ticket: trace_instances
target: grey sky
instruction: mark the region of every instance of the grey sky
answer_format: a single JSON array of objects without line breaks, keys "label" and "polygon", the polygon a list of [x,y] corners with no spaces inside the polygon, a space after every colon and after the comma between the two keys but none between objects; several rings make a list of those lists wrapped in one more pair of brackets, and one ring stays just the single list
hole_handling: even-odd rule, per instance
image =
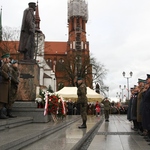
[{"label": "grey sky", "polygon": [[[87,25],[87,39],[90,44],[90,50],[92,54],[96,57],[98,61],[105,65],[105,67],[109,70],[105,80],[104,80],[106,85],[109,86],[109,97],[116,97],[116,92],[121,92],[118,85],[126,85],[127,81],[122,75],[122,72],[125,71],[128,77],[131,70],[133,72],[133,76],[130,80],[130,87],[138,83],[137,82],[138,78],[146,79],[146,74],[150,72],[149,64],[150,64],[149,54],[150,44],[150,0],[88,0],[89,18]],[[38,0],[39,4],[39,9],[41,21],[41,29],[46,37],[46,41],[67,41],[68,37],[67,20],[67,0]],[[23,10],[28,7],[28,2],[32,2],[29,0],[0,0],[0,4],[3,8],[2,23],[3,26],[16,27],[20,28],[23,14]],[[127,93],[125,89],[124,93],[127,97]]]}]

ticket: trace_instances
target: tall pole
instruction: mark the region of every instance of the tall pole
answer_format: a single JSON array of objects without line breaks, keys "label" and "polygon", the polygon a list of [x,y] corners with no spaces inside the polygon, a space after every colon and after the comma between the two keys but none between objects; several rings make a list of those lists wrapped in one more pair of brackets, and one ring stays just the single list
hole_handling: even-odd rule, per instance
[{"label": "tall pole", "polygon": [[128,101],[129,99],[129,78],[127,76],[127,83],[128,95]]},{"label": "tall pole", "polygon": [[128,79],[127,80],[127,86],[128,90],[127,88],[128,92],[128,101],[129,99],[129,78],[131,78],[133,74],[132,70],[129,74],[131,75],[127,77],[125,76],[125,72],[122,73],[124,78]]},{"label": "tall pole", "polygon": [[125,84],[123,88],[122,89],[120,84],[119,87],[122,91],[122,102],[123,100],[123,91],[126,87]]}]

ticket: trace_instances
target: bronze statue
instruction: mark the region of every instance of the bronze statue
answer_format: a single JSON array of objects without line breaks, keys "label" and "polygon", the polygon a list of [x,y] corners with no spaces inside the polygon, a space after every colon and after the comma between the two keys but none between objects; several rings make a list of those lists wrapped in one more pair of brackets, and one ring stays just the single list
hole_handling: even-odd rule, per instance
[{"label": "bronze statue", "polygon": [[30,6],[26,9],[24,11],[22,22],[22,24],[20,36],[19,48],[18,49],[19,52],[24,54],[24,60],[33,60],[34,56],[35,46],[35,17],[34,12],[36,8],[36,3],[32,2],[31,1],[28,5]]}]

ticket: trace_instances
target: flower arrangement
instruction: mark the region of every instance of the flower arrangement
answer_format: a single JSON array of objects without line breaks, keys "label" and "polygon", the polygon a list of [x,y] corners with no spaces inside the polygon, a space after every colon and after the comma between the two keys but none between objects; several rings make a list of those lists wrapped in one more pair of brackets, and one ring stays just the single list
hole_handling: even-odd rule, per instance
[{"label": "flower arrangement", "polygon": [[45,91],[45,107],[44,114],[45,116],[48,112],[52,114],[50,115],[53,115],[55,118],[56,120],[57,117],[62,118],[66,116],[66,103],[63,99],[63,98],[58,95],[59,94],[51,93],[47,91],[46,93]]},{"label": "flower arrangement", "polygon": [[40,90],[40,92],[38,96],[36,97],[35,102],[37,103],[37,107],[40,108],[44,108],[45,102],[45,97],[44,99],[45,92]]}]

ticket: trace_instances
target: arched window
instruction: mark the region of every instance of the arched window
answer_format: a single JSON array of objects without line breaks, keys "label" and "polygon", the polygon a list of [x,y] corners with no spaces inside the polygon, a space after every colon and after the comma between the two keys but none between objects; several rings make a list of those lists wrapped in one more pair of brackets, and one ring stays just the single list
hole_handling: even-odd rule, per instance
[{"label": "arched window", "polygon": [[52,60],[51,59],[47,59],[46,61],[47,63],[50,67],[51,69],[53,67]]},{"label": "arched window", "polygon": [[64,69],[64,59],[60,58],[58,61],[58,64],[57,62],[56,67],[57,71],[63,71]]}]

